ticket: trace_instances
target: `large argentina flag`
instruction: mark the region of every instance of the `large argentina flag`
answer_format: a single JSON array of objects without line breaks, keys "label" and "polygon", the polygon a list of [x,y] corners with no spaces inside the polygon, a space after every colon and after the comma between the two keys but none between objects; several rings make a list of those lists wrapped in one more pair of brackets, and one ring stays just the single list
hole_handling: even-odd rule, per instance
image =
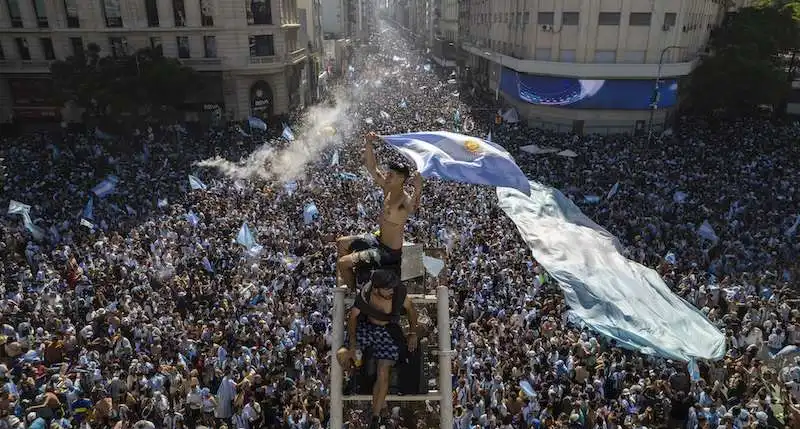
[{"label": "large argentina flag", "polygon": [[515,224],[534,257],[559,284],[572,313],[597,332],[617,340],[621,346],[668,358],[687,361],[694,359],[721,359],[725,354],[725,336],[700,311],[671,291],[656,271],[628,259],[620,251],[621,247],[616,237],[590,219],[569,199],[559,191],[532,180],[530,197],[513,189],[498,188],[497,193],[500,207]]},{"label": "large argentina flag", "polygon": [[434,131],[392,135],[381,137],[389,144],[395,147],[403,154],[412,160],[423,177],[428,178],[437,178],[465,183],[513,188],[529,196],[530,190],[528,180],[507,151],[483,139],[445,131]]}]

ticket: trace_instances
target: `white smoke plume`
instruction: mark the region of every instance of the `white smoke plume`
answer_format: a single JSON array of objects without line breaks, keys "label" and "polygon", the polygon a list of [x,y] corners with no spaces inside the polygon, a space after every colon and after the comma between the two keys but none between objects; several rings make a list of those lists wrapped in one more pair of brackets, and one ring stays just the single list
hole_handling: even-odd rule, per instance
[{"label": "white smoke plume", "polygon": [[272,141],[266,142],[243,160],[236,162],[217,157],[201,161],[196,164],[201,167],[212,168],[232,179],[256,179],[286,181],[297,179],[304,175],[306,167],[309,163],[319,159],[325,150],[340,144],[353,133],[355,119],[348,114],[354,102],[355,94],[336,93],[337,105],[332,107],[319,105],[311,107],[307,113],[304,128],[293,129],[296,140],[279,147]]}]

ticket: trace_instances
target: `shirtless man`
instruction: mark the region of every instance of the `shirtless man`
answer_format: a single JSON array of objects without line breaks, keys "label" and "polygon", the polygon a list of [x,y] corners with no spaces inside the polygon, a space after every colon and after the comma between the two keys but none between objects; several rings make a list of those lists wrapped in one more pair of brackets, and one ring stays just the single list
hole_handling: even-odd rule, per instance
[{"label": "shirtless man", "polygon": [[[378,169],[373,144],[379,137],[374,133],[369,133],[366,138],[365,153],[365,165],[371,176],[384,192],[384,206],[379,222],[379,235],[367,234],[360,236],[348,236],[337,239],[338,260],[337,265],[337,284],[355,289],[356,283],[354,273],[355,268],[366,266],[374,269],[383,266],[398,266],[401,262],[405,223],[410,215],[418,208],[422,189],[422,178],[417,171],[411,176],[407,167],[394,163],[388,164],[388,171],[383,172]],[[405,192],[404,185],[410,175],[413,182],[414,192],[411,196]],[[354,252],[354,248],[360,249]]]},{"label": "shirtless man", "polygon": [[[376,270],[373,275],[369,284],[357,295],[355,305],[351,308],[347,322],[347,334],[344,346],[337,351],[336,356],[343,370],[347,371],[354,361],[356,350],[370,348],[374,357],[377,361],[377,375],[372,394],[372,421],[369,429],[377,428],[381,425],[380,416],[385,406],[385,400],[388,392],[391,368],[399,358],[401,346],[388,330],[393,328],[400,329],[397,325],[400,309],[393,307],[395,288],[398,278],[389,270]],[[418,316],[410,298],[406,295],[402,303],[403,308],[407,314],[409,322],[409,332],[405,339],[410,353],[415,351],[418,343],[417,332]],[[372,307],[374,316],[364,313],[367,317],[358,317],[363,314],[360,309],[366,306]],[[376,317],[385,315],[387,320]],[[391,323],[396,325],[387,328]]]}]

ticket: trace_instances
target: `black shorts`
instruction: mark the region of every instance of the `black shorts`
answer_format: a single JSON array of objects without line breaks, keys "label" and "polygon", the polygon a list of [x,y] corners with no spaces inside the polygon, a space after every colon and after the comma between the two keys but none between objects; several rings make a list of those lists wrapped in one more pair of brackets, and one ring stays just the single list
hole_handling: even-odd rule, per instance
[{"label": "black shorts", "polygon": [[350,245],[350,250],[355,256],[355,262],[357,268],[365,267],[374,268],[390,266],[399,266],[402,259],[402,249],[392,249],[380,242],[379,238],[372,234],[365,234],[353,240]]}]

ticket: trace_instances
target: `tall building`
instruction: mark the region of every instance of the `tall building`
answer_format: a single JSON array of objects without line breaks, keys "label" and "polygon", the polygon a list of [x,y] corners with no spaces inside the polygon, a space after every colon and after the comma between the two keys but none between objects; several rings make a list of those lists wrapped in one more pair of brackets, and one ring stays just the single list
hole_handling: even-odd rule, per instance
[{"label": "tall building", "polygon": [[351,38],[367,40],[374,31],[376,27],[377,20],[375,0],[322,0],[323,30],[327,39],[334,39]]},{"label": "tall building", "polygon": [[438,0],[434,5],[434,37],[431,49],[431,56],[434,62],[445,68],[455,68],[459,43],[459,0]]},{"label": "tall building", "polygon": [[716,0],[679,0],[667,1],[633,0],[524,0],[509,2],[482,0],[465,0],[461,5],[469,10],[461,14],[460,28],[468,79],[475,85],[503,98],[518,109],[520,116],[539,126],[562,131],[574,131],[579,133],[644,132],[651,122],[660,129],[677,104],[680,81],[691,72],[704,52],[710,33],[726,12],[724,2]]},{"label": "tall building", "polygon": [[[166,56],[174,57],[201,72],[206,88],[188,100],[186,108],[201,111],[219,109],[229,118],[243,119],[251,115],[267,117],[285,113],[309,100],[310,82],[318,75],[310,71],[309,52],[317,45],[301,40],[301,17],[296,0],[168,0],[5,0],[0,3],[0,120],[58,118],[62,106],[55,106],[48,64],[82,51],[91,43],[99,45],[102,55],[129,53],[144,47],[160,47]],[[306,0],[306,29],[321,27],[320,19],[307,15],[320,14],[318,0]]]}]

